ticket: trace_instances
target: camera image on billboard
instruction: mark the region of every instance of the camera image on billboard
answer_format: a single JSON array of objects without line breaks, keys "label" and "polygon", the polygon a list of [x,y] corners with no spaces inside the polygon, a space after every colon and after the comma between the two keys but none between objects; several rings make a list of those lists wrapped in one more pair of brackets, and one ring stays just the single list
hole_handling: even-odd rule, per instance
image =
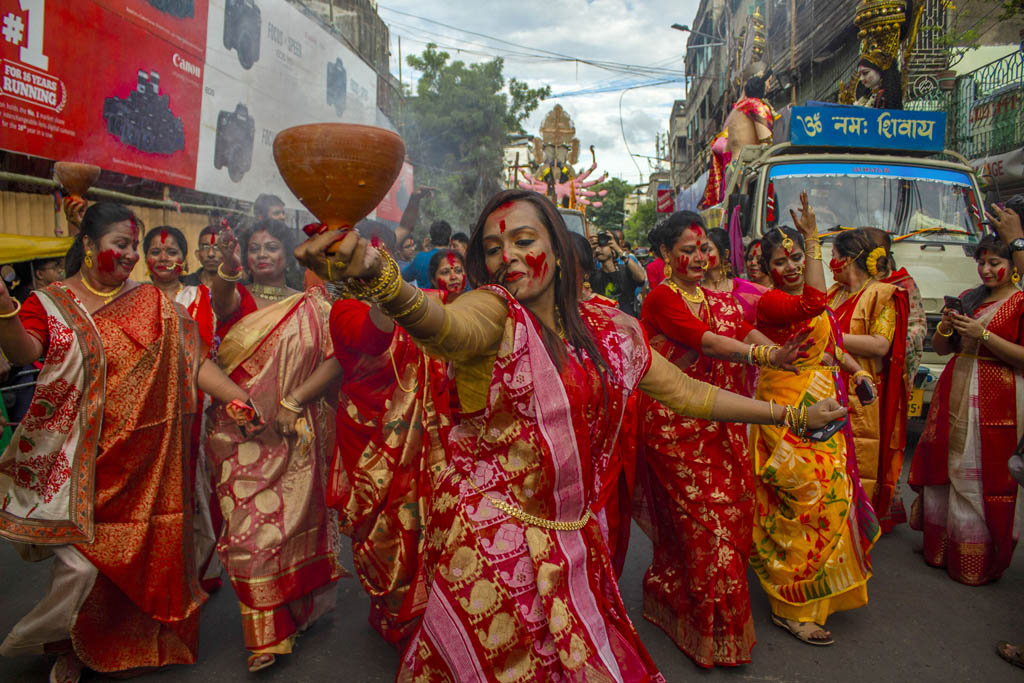
[{"label": "camera image on billboard", "polygon": [[338,117],[342,117],[346,107],[347,95],[347,74],[340,56],[333,62],[328,62],[327,67],[326,92],[327,104],[334,108]]},{"label": "camera image on billboard", "polygon": [[185,149],[184,124],[182,119],[174,115],[170,108],[168,95],[159,93],[159,73],[139,69],[137,87],[125,98],[109,97],[104,100],[103,115],[108,132],[125,144],[147,153],[170,155]]},{"label": "camera image on billboard", "polygon": [[260,54],[261,26],[261,10],[254,0],[226,0],[224,21],[223,38],[224,47],[229,50],[235,49],[240,63],[245,70],[249,70],[259,58]]},{"label": "camera image on billboard", "polygon": [[156,9],[167,14],[180,18],[194,18],[194,4],[193,0],[147,0],[150,5]]},{"label": "camera image on billboard", "polygon": [[238,103],[233,111],[220,111],[218,115],[214,151],[214,166],[217,170],[226,167],[230,179],[237,184],[251,168],[255,133],[255,120],[250,116],[246,105]]}]

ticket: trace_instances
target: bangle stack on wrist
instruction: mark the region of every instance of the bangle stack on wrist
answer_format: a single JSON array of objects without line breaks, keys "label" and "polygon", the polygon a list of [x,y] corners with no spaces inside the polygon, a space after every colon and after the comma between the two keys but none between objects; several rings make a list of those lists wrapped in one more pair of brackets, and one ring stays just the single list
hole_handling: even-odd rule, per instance
[{"label": "bangle stack on wrist", "polygon": [[805,241],[805,253],[808,258],[821,261],[822,253],[820,242],[820,238],[814,237],[815,238],[810,238]]},{"label": "bangle stack on wrist", "polygon": [[372,303],[383,304],[390,302],[398,296],[403,280],[399,268],[393,257],[384,250],[380,250],[379,254],[382,262],[380,272],[371,279],[367,280],[352,278],[346,283],[348,289],[358,298]]},{"label": "bangle stack on wrist", "polygon": [[798,408],[791,406],[785,406],[785,417],[784,422],[795,435],[802,439],[806,437],[808,424],[807,410],[807,406],[803,405]]},{"label": "bangle stack on wrist", "polygon": [[287,410],[296,414],[302,415],[303,409],[299,403],[289,394],[280,400],[279,404]]},{"label": "bangle stack on wrist", "polygon": [[950,327],[948,332],[943,331],[942,326],[944,321],[940,321],[936,328],[937,333],[944,337],[951,337],[955,331]]},{"label": "bangle stack on wrist", "polygon": [[771,356],[772,352],[781,348],[779,345],[751,345],[748,350],[747,355],[747,363],[773,369],[778,369],[771,361]]}]

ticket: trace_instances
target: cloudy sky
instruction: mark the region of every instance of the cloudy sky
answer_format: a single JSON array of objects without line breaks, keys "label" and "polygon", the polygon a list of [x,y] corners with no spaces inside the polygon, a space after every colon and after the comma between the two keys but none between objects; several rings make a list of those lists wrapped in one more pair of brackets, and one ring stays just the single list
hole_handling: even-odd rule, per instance
[{"label": "cloudy sky", "polygon": [[[398,73],[397,36],[401,36],[402,56],[422,51],[429,39],[444,47],[454,58],[469,62],[490,59],[482,53],[505,55],[505,73],[535,86],[550,85],[556,96],[544,102],[525,127],[535,135],[544,115],[558,102],[571,114],[583,149],[595,145],[599,169],[632,182],[639,182],[638,164],[645,180],[651,169],[648,158],[631,159],[623,140],[623,127],[630,150],[635,154],[655,156],[655,134],[667,132],[672,103],[683,96],[682,82],[622,91],[623,86],[672,78],[662,70],[675,70],[675,76],[680,78],[686,34],[670,29],[672,23],[691,24],[699,0],[520,0],[516,2],[485,0],[451,2],[444,0],[382,0],[378,14],[391,26],[392,73]],[[474,32],[531,48],[587,60],[658,67],[658,73],[622,73],[584,64],[511,54],[522,50],[465,31]],[[417,74],[403,63],[402,76],[405,83],[414,85]],[[568,94],[590,89],[612,89],[608,92],[578,95]],[[579,166],[589,162],[582,152]],[[455,28],[428,23],[426,18]],[[619,112],[621,95],[622,127]]]}]

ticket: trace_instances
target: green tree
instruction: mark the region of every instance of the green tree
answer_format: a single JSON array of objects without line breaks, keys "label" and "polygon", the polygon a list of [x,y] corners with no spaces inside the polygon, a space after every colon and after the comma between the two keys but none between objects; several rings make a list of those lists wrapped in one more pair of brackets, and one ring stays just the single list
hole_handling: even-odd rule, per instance
[{"label": "green tree", "polygon": [[407,59],[408,65],[422,73],[414,96],[407,100],[403,108],[400,126],[408,154],[417,172],[417,184],[436,188],[436,192],[422,207],[422,225],[437,219],[447,220],[455,229],[468,231],[485,201],[503,187],[503,151],[508,133],[523,133],[522,123],[550,93],[549,87],[535,89],[515,79],[504,80],[502,59],[468,65],[461,61],[450,61],[450,55],[430,43],[421,55],[410,55]]},{"label": "green tree", "polygon": [[587,207],[587,220],[601,230],[621,229],[624,223],[624,200],[633,190],[633,186],[627,182],[618,178],[611,178],[606,181],[591,188],[593,191],[607,190],[608,194],[599,201],[603,202],[601,207]]},{"label": "green tree", "polygon": [[624,233],[627,240],[635,245],[648,245],[648,234],[660,217],[656,210],[656,205],[654,201],[640,201],[637,210],[630,215],[626,222]]}]

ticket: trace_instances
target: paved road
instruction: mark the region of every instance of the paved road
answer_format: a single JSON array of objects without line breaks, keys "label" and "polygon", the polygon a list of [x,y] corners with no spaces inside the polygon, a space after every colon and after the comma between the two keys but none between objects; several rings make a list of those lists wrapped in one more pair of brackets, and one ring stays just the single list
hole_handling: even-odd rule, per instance
[{"label": "paved road", "polygon": [[[996,639],[1024,639],[1024,557],[1018,552],[1013,565],[997,584],[972,589],[949,580],[943,571],[927,567],[915,551],[921,537],[904,525],[880,541],[872,555],[876,574],[869,584],[870,604],[862,609],[832,616],[828,624],[838,642],[832,647],[806,646],[771,624],[766,600],[752,573],[749,577],[758,639],[750,665],[736,669],[698,670],[660,630],[641,619],[641,579],[652,554],[649,542],[635,527],[626,569],[621,583],[622,594],[641,635],[667,680],[807,682],[816,681],[1024,681],[1024,672],[998,659],[993,650]],[[399,655],[367,625],[368,601],[354,578],[341,581],[337,609],[300,639],[296,653],[256,676],[247,674],[236,602],[229,586],[211,597],[203,616],[198,666],[178,667],[145,676],[144,681],[296,681],[390,681],[394,675]],[[33,565],[22,562],[9,546],[0,546],[0,633],[5,634],[43,593],[49,574],[48,562]],[[0,659],[0,681],[45,681],[49,664],[42,658]],[[911,493],[904,489],[904,499],[909,508]],[[112,680],[93,675],[85,680]]]}]

